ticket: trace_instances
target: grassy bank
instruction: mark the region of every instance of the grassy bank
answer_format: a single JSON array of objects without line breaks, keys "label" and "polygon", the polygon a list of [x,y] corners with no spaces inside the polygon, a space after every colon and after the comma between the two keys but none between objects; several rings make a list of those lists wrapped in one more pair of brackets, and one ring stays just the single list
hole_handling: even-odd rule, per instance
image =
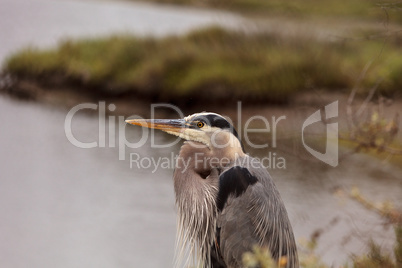
[{"label": "grassy bank", "polygon": [[402,6],[401,2],[393,1],[385,1],[385,2],[370,0],[352,0],[348,1],[326,0],[327,1],[311,0],[304,1],[296,0],[290,0],[286,1],[278,0],[220,0],[216,1],[210,0],[146,0],[151,2],[175,4],[180,5],[203,6],[201,7],[215,8],[239,12],[245,15],[262,16],[285,16],[295,18],[302,18],[304,19],[314,17],[319,18],[356,19],[381,22],[388,21],[395,23],[402,23],[402,12],[399,10]]},{"label": "grassy bank", "polygon": [[375,84],[378,79],[383,79],[378,90],[386,95],[402,93],[402,41],[396,37],[385,42],[378,40],[369,41],[325,42],[308,39],[285,39],[269,34],[257,34],[253,35],[216,28],[208,28],[179,37],[168,37],[163,39],[141,38],[130,36],[115,36],[109,38],[62,42],[56,49],[50,50],[26,49],[10,57],[3,68],[4,73],[12,76],[17,81],[27,79],[45,87],[55,87],[68,85],[96,96],[123,96],[132,95],[159,101],[169,101],[174,103],[178,100],[213,101],[217,102],[229,99],[256,102],[287,102],[293,94],[318,88],[332,90],[349,89],[355,85],[357,78],[368,62],[372,62],[363,80],[362,86],[368,88]]}]

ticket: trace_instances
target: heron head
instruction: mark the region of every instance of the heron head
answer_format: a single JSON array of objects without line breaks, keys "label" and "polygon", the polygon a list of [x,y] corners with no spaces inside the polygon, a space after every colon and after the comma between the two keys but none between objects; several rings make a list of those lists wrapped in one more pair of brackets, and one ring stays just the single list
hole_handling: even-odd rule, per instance
[{"label": "heron head", "polygon": [[155,129],[159,129],[173,135],[175,135],[185,140],[203,144],[212,150],[230,148],[240,148],[241,151],[245,151],[238,135],[232,124],[222,116],[218,114],[209,112],[204,112],[202,113],[197,113],[188,116],[182,119],[142,119],[126,120],[127,123]]}]

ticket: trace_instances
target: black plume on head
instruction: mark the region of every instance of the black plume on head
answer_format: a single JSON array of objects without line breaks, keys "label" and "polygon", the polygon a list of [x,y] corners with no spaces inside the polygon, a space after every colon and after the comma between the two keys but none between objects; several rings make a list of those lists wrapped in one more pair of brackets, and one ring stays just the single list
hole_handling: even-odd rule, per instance
[{"label": "black plume on head", "polygon": [[233,134],[239,141],[244,152],[244,148],[243,143],[242,143],[236,130],[231,123],[226,120],[223,116],[213,113],[203,113],[192,118],[192,121],[200,121],[212,127],[216,127],[218,128],[227,130]]}]

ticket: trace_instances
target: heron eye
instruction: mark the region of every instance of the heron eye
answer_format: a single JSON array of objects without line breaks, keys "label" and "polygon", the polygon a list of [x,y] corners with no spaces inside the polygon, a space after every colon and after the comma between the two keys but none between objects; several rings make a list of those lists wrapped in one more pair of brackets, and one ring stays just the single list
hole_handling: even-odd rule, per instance
[{"label": "heron eye", "polygon": [[198,122],[197,125],[200,129],[201,128],[204,126],[204,123],[202,122]]}]

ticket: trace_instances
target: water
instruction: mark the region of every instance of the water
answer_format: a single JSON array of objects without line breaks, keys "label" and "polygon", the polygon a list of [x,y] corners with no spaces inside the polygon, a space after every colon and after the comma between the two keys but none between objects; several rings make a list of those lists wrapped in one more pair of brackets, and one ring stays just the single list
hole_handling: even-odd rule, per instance
[{"label": "water", "polygon": [[[173,169],[159,169],[154,173],[149,169],[130,168],[129,158],[123,161],[118,160],[118,148],[79,149],[68,142],[64,132],[65,111],[33,103],[16,101],[0,96],[0,120],[2,127],[0,143],[1,148],[0,215],[0,264],[5,267],[118,267],[122,266],[163,267],[172,262],[175,228],[175,215],[172,177]],[[308,238],[317,230],[323,230],[317,251],[327,263],[342,263],[351,252],[358,253],[364,252],[367,240],[372,236],[388,250],[392,247],[393,229],[383,225],[383,220],[354,201],[333,195],[337,189],[350,190],[352,186],[358,186],[364,194],[374,201],[391,200],[398,205],[402,203],[400,170],[363,155],[353,155],[336,168],[328,167],[323,164],[307,161],[277,149],[277,155],[286,158],[287,170],[275,169],[270,170],[286,204],[297,239]],[[73,133],[77,139],[84,142],[98,141],[98,117],[80,113],[73,120]],[[126,155],[138,152],[142,157],[169,158],[179,150],[179,145],[163,149],[152,149],[149,141],[139,149],[127,149]],[[130,127],[127,131],[127,138],[133,142],[142,134],[140,128]],[[156,133],[156,143],[163,144],[172,141],[166,133]],[[249,153],[260,158],[267,155],[268,150],[256,150]]]},{"label": "water", "polygon": [[242,21],[239,17],[229,13],[221,12],[206,11],[182,7],[160,6],[152,4],[125,1],[67,0],[58,1],[44,0],[0,0],[0,63],[11,53],[29,45],[36,47],[46,47],[53,46],[62,39],[66,38],[93,37],[119,33],[130,33],[140,35],[164,36],[170,34],[180,34],[197,27],[219,24],[228,27],[238,27]]},{"label": "water", "polygon": [[[159,169],[153,174],[151,169],[130,168],[129,159],[118,160],[119,148],[104,148],[82,149],[75,147],[67,140],[64,130],[64,122],[67,111],[42,104],[14,100],[0,95],[0,171],[0,267],[170,267],[173,259],[175,228],[175,213],[172,177],[173,169]],[[308,238],[318,230],[324,230],[318,241],[317,252],[327,264],[342,264],[352,252],[358,254],[365,252],[368,239],[372,236],[386,249],[392,248],[394,235],[391,227],[383,225],[383,220],[373,212],[368,211],[359,204],[336,193],[339,189],[349,191],[352,186],[357,186],[365,196],[375,201],[391,200],[399,207],[402,202],[402,183],[399,168],[361,154],[351,155],[336,168],[307,160],[288,150],[291,144],[282,139],[274,152],[286,159],[286,169],[270,169],[285,202],[297,239]],[[11,52],[30,44],[42,47],[54,45],[60,38],[107,34],[116,31],[161,35],[184,32],[192,27],[217,22],[232,25],[237,23],[236,17],[230,14],[178,8],[116,2],[20,0],[0,0],[0,62]],[[73,118],[73,132],[77,139],[88,142],[98,140],[98,117],[80,112]],[[301,111],[292,109],[272,108],[258,111],[269,118],[272,114],[287,115],[287,124],[297,128],[314,108]],[[170,157],[178,152],[179,145],[170,148],[152,149],[149,141],[139,149],[127,149],[126,155],[135,152],[144,157]],[[141,129],[131,126],[126,133],[130,141],[141,135]],[[161,144],[169,142],[173,139],[164,133],[156,133],[156,143]],[[248,151],[254,156],[265,157],[271,149]],[[243,120],[257,111],[246,110],[243,115]],[[260,141],[267,138],[263,135],[259,135]]]},{"label": "water", "polygon": [[[0,106],[2,111],[0,122],[10,125],[2,131],[0,143],[2,148],[1,161],[2,178],[0,184],[0,209],[2,217],[0,224],[0,262],[2,267],[120,267],[135,263],[147,264],[143,267],[160,267],[161,263],[168,263],[172,260],[175,224],[174,203],[171,180],[148,173],[136,174],[123,162],[117,160],[117,154],[112,150],[84,150],[76,148],[67,142],[63,128],[65,113],[33,104],[14,102],[2,97]],[[75,120],[76,135],[93,136],[97,131],[97,124],[92,118],[83,116]],[[150,256],[150,252],[161,257],[157,259]]]}]

